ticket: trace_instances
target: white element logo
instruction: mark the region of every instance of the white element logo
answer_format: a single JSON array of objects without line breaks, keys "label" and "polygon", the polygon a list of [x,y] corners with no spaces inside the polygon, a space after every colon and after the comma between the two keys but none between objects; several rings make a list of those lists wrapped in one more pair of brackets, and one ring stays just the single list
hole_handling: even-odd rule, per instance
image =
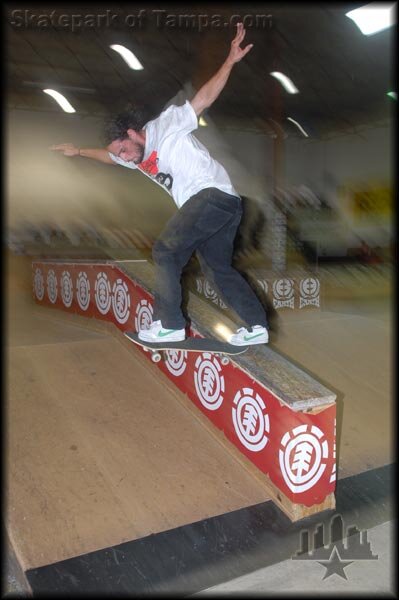
[{"label": "white element logo", "polygon": [[73,284],[71,276],[68,271],[63,271],[61,278],[61,296],[63,302],[66,307],[70,307],[72,303],[73,295]]},{"label": "white element logo", "polygon": [[166,353],[167,357],[166,364],[165,362],[167,368],[171,374],[177,377],[181,376],[185,372],[187,365],[187,351],[169,350]]},{"label": "white element logo", "polygon": [[336,419],[334,419],[334,436],[333,453],[333,457],[334,461],[333,465],[330,479],[330,483],[332,483],[337,480],[336,479]]},{"label": "white element logo", "polygon": [[153,320],[153,307],[146,299],[142,299],[136,308],[135,325],[136,332],[137,331],[149,329],[149,328]]},{"label": "white element logo", "polygon": [[49,299],[53,305],[56,301],[58,292],[57,285],[57,279],[54,270],[50,269],[48,272],[47,277],[47,290]]},{"label": "white element logo", "polygon": [[281,441],[281,447],[279,451],[279,461],[282,474],[287,485],[293,493],[300,493],[306,491],[315,485],[322,475],[326,468],[326,461],[328,457],[328,443],[323,432],[317,427],[313,425],[305,424],[297,427],[284,435]]},{"label": "white element logo", "polygon": [[218,297],[216,292],[207,279],[204,282],[204,293],[205,297],[210,299],[214,302],[217,303],[218,301]]},{"label": "white element logo", "polygon": [[268,284],[266,280],[263,279],[259,279],[257,280],[260,286],[265,293],[268,293]]},{"label": "white element logo", "polygon": [[294,280],[287,278],[282,278],[284,279],[275,280],[273,284],[273,295],[274,293],[273,304],[276,309],[277,308],[285,307],[294,308]]},{"label": "white element logo", "polygon": [[117,279],[116,283],[114,283],[112,293],[112,303],[114,314],[118,322],[122,324],[126,322],[130,315],[130,306],[131,302],[127,284],[121,279]]},{"label": "white element logo", "polygon": [[320,307],[320,283],[318,279],[311,277],[300,280],[300,308],[304,307],[302,306],[312,305]]},{"label": "white element logo", "polygon": [[79,272],[76,286],[77,298],[78,303],[80,307],[84,311],[88,309],[90,301],[90,282],[86,273],[84,272]]},{"label": "white element logo", "polygon": [[267,435],[270,431],[270,425],[269,416],[266,412],[266,405],[262,398],[252,389],[248,388],[244,388],[236,393],[233,403],[232,416],[235,430],[242,444],[249,450],[255,452],[263,450],[268,441]]},{"label": "white element logo", "polygon": [[203,283],[201,279],[199,278],[197,278],[196,281],[197,292],[201,294],[203,293]]},{"label": "white element logo", "polygon": [[217,410],[221,405],[224,399],[223,394],[225,390],[225,385],[224,376],[220,374],[221,370],[221,366],[218,360],[209,353],[204,353],[196,359],[194,376],[195,388],[199,399],[203,406],[209,410]]},{"label": "white element logo", "polygon": [[111,286],[107,276],[104,272],[99,272],[95,284],[95,297],[96,305],[100,313],[104,315],[108,313],[111,305]]},{"label": "white element logo", "polygon": [[44,279],[43,274],[40,268],[36,268],[34,278],[34,289],[36,297],[39,301],[43,300],[44,295],[45,291],[44,284]]}]

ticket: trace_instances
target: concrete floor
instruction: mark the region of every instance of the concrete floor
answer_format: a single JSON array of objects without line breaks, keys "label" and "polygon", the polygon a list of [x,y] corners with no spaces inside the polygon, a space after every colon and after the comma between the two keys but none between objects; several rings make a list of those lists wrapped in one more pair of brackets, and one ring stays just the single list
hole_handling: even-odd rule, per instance
[{"label": "concrete floor", "polygon": [[323,579],[327,572],[325,567],[316,561],[302,561],[287,560],[199,592],[191,597],[250,595],[262,597],[273,595],[277,596],[281,595],[293,597],[314,595],[321,596],[327,595],[342,596],[349,594],[383,594],[389,597],[397,597],[394,592],[396,588],[394,579],[395,575],[394,549],[396,522],[390,521],[368,530],[368,536],[373,554],[379,555],[377,560],[355,560],[344,569],[345,578],[341,575],[334,573]]}]

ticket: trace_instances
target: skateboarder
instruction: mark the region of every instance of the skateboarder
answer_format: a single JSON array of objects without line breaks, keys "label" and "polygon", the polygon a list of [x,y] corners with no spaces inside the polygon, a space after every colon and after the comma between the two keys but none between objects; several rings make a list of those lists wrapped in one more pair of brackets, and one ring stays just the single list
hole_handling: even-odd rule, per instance
[{"label": "skateboarder", "polygon": [[204,273],[221,294],[225,302],[239,315],[243,325],[228,341],[235,345],[248,345],[268,342],[268,324],[266,314],[256,295],[244,278],[232,266],[233,243],[242,214],[241,198],[235,190],[224,167],[211,157],[206,148],[190,133],[198,127],[198,116],[214,102],[224,88],[234,64],[240,61],[252,48],[252,44],[240,48],[245,35],[243,24],[238,22],[237,31],[226,60],[213,77],[199,89],[192,100],[181,106],[171,105],[155,119],[146,123],[138,110],[117,114],[106,126],[106,149],[82,149],[69,144],[53,145],[51,149],[63,152],[66,156],[83,156],[111,164],[117,164],[133,169],[138,169],[160,185],[171,195],[179,210],[170,220],[153,247],[153,257],[157,272],[153,322],[149,329],[139,331],[140,340],[156,343],[180,341],[186,338],[184,317],[181,308],[182,301],[181,274],[192,255],[196,252]]}]

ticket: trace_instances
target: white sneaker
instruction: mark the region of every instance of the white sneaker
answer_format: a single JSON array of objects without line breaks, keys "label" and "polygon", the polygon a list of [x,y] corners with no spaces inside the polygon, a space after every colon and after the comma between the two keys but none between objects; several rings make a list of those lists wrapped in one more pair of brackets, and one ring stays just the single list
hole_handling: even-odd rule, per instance
[{"label": "white sneaker", "polygon": [[243,327],[237,330],[237,332],[230,337],[229,343],[233,345],[242,346],[260,344],[268,343],[269,337],[267,329],[262,326],[257,325],[253,326],[251,331]]},{"label": "white sneaker", "polygon": [[163,328],[160,320],[153,322],[147,330],[139,330],[138,336],[141,341],[145,341],[153,343],[157,343],[174,342],[182,341],[186,338],[185,329],[181,329],[177,330],[173,329],[167,329]]}]

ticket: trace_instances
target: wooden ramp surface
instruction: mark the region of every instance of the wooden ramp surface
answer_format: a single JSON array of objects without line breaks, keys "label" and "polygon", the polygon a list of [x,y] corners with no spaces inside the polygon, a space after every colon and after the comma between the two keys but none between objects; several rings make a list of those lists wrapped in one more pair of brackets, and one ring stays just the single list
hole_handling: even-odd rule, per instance
[{"label": "wooden ramp surface", "polygon": [[217,440],[193,415],[185,403],[191,404],[158,370],[137,353],[137,361],[126,348],[110,335],[92,332],[70,324],[53,322],[32,314],[33,302],[19,300],[9,305],[7,445],[7,526],[16,551],[24,569],[37,567],[183,525],[268,500],[263,487]]},{"label": "wooden ramp surface", "polygon": [[[189,403],[145,357],[133,362],[131,354],[110,335],[32,315],[33,304],[25,299],[31,295],[31,261],[21,257],[11,265],[9,280],[8,383],[7,500],[9,530],[25,569],[46,564],[256,503],[266,500],[262,486],[193,416],[188,407]],[[388,303],[364,310],[364,305],[354,312],[353,303],[337,304],[333,302],[322,311],[282,312],[275,348],[330,386],[337,395],[337,427],[338,480],[391,463],[393,459],[392,432],[391,310]]]}]

